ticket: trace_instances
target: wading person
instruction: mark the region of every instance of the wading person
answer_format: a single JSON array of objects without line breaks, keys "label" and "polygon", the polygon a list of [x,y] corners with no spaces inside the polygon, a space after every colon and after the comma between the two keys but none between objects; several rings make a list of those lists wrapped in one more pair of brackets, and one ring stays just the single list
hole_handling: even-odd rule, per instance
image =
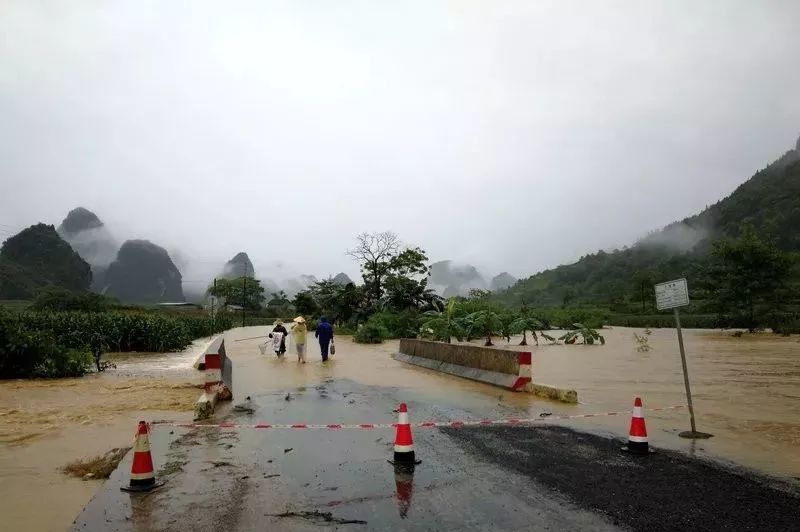
[{"label": "wading person", "polygon": [[278,357],[282,357],[285,353],[287,349],[286,346],[286,338],[288,334],[287,330],[281,322],[281,320],[276,320],[271,335],[273,339],[273,346],[275,353]]},{"label": "wading person", "polygon": [[326,316],[320,317],[320,322],[315,332],[315,336],[319,339],[321,354],[323,362],[328,360],[329,347],[333,341],[334,334],[333,327],[328,321]]},{"label": "wading person", "polygon": [[305,355],[306,337],[307,330],[305,320],[302,316],[298,316],[293,320],[294,324],[292,326],[292,335],[298,358],[298,362],[306,363]]}]

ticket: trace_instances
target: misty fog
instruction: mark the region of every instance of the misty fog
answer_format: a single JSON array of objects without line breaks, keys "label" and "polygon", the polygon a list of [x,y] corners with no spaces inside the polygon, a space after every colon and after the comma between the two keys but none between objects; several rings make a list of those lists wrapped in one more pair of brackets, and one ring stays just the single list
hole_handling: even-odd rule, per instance
[{"label": "misty fog", "polygon": [[[800,48],[800,2],[722,2],[428,2],[69,2],[4,1],[0,16],[0,241],[36,221],[58,225],[70,209],[81,205],[98,214],[116,245],[132,238],[147,239],[167,249],[182,274],[185,289],[204,287],[238,251],[248,252],[259,278],[285,283],[306,273],[322,279],[341,272],[360,280],[358,268],[346,255],[357,233],[394,230],[406,244],[424,247],[431,261],[449,260],[476,266],[486,282],[504,270],[520,278],[597,250],[626,246],[717,201],[792,145],[800,132],[800,70],[790,67]],[[680,228],[669,235],[680,247],[698,235]],[[106,264],[109,258],[100,250],[95,261]]]}]

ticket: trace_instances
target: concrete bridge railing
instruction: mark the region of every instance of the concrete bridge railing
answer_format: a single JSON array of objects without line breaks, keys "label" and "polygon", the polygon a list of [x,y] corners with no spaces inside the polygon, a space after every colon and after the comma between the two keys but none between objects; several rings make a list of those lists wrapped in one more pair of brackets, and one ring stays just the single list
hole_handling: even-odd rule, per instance
[{"label": "concrete bridge railing", "polygon": [[416,339],[401,339],[399,353],[393,355],[394,359],[458,376],[503,387],[515,391],[527,391],[543,397],[569,403],[577,403],[577,391],[535,383],[532,369],[533,357],[532,352],[519,352],[501,349],[463,344],[452,344]]}]

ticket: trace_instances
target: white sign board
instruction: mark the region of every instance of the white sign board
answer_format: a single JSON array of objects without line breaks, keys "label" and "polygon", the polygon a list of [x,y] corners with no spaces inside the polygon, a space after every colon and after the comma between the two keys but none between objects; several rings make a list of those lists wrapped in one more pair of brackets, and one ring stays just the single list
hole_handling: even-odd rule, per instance
[{"label": "white sign board", "polygon": [[656,306],[658,310],[662,310],[685,306],[689,305],[688,287],[686,279],[684,278],[655,285]]}]

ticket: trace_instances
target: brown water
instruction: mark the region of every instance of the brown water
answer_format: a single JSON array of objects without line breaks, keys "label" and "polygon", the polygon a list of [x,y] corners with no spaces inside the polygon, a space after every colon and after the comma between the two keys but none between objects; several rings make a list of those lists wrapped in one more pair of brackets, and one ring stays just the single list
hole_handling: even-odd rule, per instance
[{"label": "brown water", "polygon": [[[309,364],[299,366],[289,353],[284,361],[259,355],[256,341],[226,342],[240,369],[235,375],[238,395],[312,384],[331,378],[349,378],[364,384],[395,387],[437,401],[457,402],[466,410],[480,416],[503,414],[501,404],[535,417],[543,411],[561,414],[631,411],[634,396],[642,396],[646,408],[686,403],[677,338],[673,329],[655,329],[650,337],[651,352],[637,352],[632,333],[644,334],[640,329],[616,328],[604,330],[606,346],[560,345],[528,346],[534,354],[534,381],[575,388],[582,404],[566,405],[535,398],[527,394],[515,394],[490,386],[399,363],[389,357],[399,347],[396,341],[374,346],[359,345],[341,338],[336,341],[340,348],[333,364],[321,365],[314,344],[309,347]],[[785,338],[770,334],[746,335],[736,339],[731,332],[686,330],[684,336],[699,430],[715,434],[711,440],[695,441],[678,438],[677,433],[690,428],[687,409],[647,413],[650,441],[655,445],[720,458],[779,476],[800,476],[800,344],[797,337]],[[568,426],[599,429],[626,436],[630,417],[625,415],[565,421]],[[252,336],[265,329],[251,328],[231,331],[232,338]],[[512,349],[522,349],[501,339],[497,344]]]},{"label": "brown water", "polygon": [[[189,420],[202,375],[190,367],[205,345],[200,342],[184,353],[164,355],[129,354],[113,356],[117,369],[98,376],[52,381],[0,381],[0,512],[7,530],[65,530],[100,485],[97,481],[85,482],[65,476],[58,470],[69,461],[98,455],[113,447],[129,445],[138,419]],[[265,328],[251,327],[227,332],[226,346],[235,363],[234,377],[236,397],[311,385],[330,379],[350,379],[368,385],[397,388],[399,394],[437,404],[455,403],[474,416],[491,417],[525,414],[535,417],[542,411],[564,414],[630,410],[634,395],[641,395],[647,408],[685,402],[680,360],[674,330],[654,330],[650,342],[654,349],[647,353],[636,352],[632,328],[605,329],[606,346],[533,346],[535,381],[576,388],[582,405],[564,405],[400,363],[389,357],[399,347],[396,341],[374,346],[359,345],[337,337],[337,354],[332,364],[321,365],[314,344],[309,346],[308,364],[298,365],[290,352],[284,360],[259,354],[257,340],[233,341],[263,333]],[[647,412],[647,422],[651,444],[725,459],[772,474],[800,477],[800,344],[797,337],[783,338],[772,335],[748,335],[734,339],[730,333],[690,330],[685,335],[699,429],[716,435],[710,440],[694,442],[680,439],[676,432],[688,429],[687,411]],[[629,419],[627,415],[565,421],[568,426],[626,435]],[[269,412],[258,412],[258,421],[269,421]],[[369,423],[391,420],[391,412],[386,419],[362,420]]]},{"label": "brown water", "polygon": [[184,352],[168,354],[113,354],[106,358],[117,364],[117,369],[79,379],[0,381],[0,490],[0,513],[3,517],[5,530],[65,530],[100,485],[100,481],[84,481],[66,476],[59,470],[69,462],[102,454],[112,448],[131,444],[137,421],[164,418],[190,420],[203,377],[190,366],[206,345],[200,340]]}]

